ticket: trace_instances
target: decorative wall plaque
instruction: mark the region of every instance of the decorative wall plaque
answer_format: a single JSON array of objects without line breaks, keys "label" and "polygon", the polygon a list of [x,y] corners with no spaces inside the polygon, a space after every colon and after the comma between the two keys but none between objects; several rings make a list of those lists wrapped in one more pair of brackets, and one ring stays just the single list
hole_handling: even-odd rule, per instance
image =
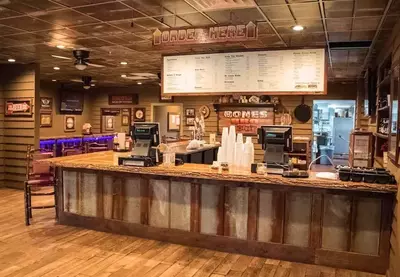
[{"label": "decorative wall plaque", "polygon": [[109,95],[109,105],[134,105],[138,104],[138,95],[136,94],[125,94],[123,95]]},{"label": "decorative wall plaque", "polygon": [[183,45],[190,44],[203,44],[212,43],[233,42],[256,40],[258,35],[258,25],[250,21],[248,24],[228,25],[223,25],[197,28],[189,27],[169,29],[165,30],[156,29],[153,34],[153,46],[159,46]]},{"label": "decorative wall plaque", "polygon": [[23,116],[32,116],[33,103],[33,99],[31,98],[21,98],[17,99],[6,99],[5,102],[5,115],[8,116],[16,116],[14,117]]},{"label": "decorative wall plaque", "polygon": [[52,109],[53,103],[53,99],[50,97],[40,97],[40,110],[43,111],[51,111]]}]

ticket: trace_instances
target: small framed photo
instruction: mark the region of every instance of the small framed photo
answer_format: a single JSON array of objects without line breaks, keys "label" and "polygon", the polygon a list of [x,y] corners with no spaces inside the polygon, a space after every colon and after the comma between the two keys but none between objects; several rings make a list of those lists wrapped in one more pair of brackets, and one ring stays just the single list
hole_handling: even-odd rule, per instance
[{"label": "small framed photo", "polygon": [[168,112],[168,115],[167,130],[170,132],[180,131],[180,127],[181,123],[180,114],[178,113],[174,113]]},{"label": "small framed photo", "polygon": [[187,108],[185,111],[186,118],[187,117],[195,117],[195,109],[193,108]]},{"label": "small framed photo", "polygon": [[115,116],[105,116],[105,131],[114,131],[115,127]]},{"label": "small framed photo", "polygon": [[52,114],[50,113],[40,113],[40,127],[52,127]]},{"label": "small framed photo", "polygon": [[73,115],[65,115],[64,118],[64,132],[74,132],[76,129],[76,117]]},{"label": "small framed photo", "polygon": [[133,115],[134,117],[134,121],[137,122],[145,122],[146,117],[145,114],[145,108],[134,108]]},{"label": "small framed photo", "polygon": [[40,97],[40,110],[43,111],[51,111],[52,109],[53,103],[53,99],[50,97]]},{"label": "small framed photo", "polygon": [[186,125],[189,126],[194,126],[195,124],[195,118],[193,117],[187,117],[186,120]]},{"label": "small framed photo", "polygon": [[129,115],[122,115],[121,120],[121,125],[123,126],[127,126],[131,125],[129,123]]}]

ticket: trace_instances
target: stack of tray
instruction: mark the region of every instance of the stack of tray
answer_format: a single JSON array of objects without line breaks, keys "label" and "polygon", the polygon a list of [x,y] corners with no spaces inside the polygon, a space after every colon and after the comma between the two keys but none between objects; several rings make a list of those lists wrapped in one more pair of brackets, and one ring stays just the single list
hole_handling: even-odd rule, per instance
[{"label": "stack of tray", "polygon": [[343,181],[364,182],[368,183],[389,184],[396,184],[395,177],[386,170],[379,168],[367,168],[357,167],[357,168],[345,166],[340,166],[336,169],[338,169],[339,179]]}]

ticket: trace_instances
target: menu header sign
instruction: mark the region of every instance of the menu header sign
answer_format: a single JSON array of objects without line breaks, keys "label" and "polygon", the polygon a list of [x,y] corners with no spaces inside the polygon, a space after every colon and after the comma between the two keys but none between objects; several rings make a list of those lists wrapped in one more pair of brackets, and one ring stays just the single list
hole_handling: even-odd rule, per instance
[{"label": "menu header sign", "polygon": [[238,94],[284,94],[288,95],[299,94],[326,94],[327,79],[325,74],[326,68],[325,49],[300,49],[293,50],[254,51],[188,55],[169,55],[163,57],[162,93],[166,95],[215,95]]},{"label": "menu header sign", "polygon": [[227,106],[219,109],[217,113],[218,119],[218,131],[221,135],[223,127],[228,127],[234,124],[238,133],[242,133],[246,135],[257,135],[257,129],[265,125],[274,125],[274,107],[241,107],[233,106],[231,107]]},{"label": "menu header sign", "polygon": [[248,24],[228,25],[223,25],[198,28],[190,27],[162,30],[156,29],[153,34],[153,46],[167,46],[178,45],[197,44],[216,43],[231,42],[248,41],[257,39],[258,33],[257,23],[249,22]]}]

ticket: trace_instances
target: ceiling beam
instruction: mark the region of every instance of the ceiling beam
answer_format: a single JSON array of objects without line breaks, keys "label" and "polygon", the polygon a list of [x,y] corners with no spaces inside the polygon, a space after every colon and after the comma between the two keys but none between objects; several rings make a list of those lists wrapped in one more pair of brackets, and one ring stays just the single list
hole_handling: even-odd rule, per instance
[{"label": "ceiling beam", "polygon": [[333,68],[332,65],[332,56],[330,47],[329,42],[329,36],[328,34],[326,21],[325,10],[324,5],[322,0],[317,1],[319,2],[320,13],[323,26],[326,42],[328,54],[329,64],[331,69]]},{"label": "ceiling beam", "polygon": [[393,0],[389,0],[386,6],[383,14],[378,25],[374,36],[370,47],[364,61],[361,71],[360,75],[363,76],[363,72],[365,71],[368,64],[370,62],[371,56],[374,50],[374,48],[380,34],[382,27],[383,24],[387,16],[389,10],[392,4]]}]

